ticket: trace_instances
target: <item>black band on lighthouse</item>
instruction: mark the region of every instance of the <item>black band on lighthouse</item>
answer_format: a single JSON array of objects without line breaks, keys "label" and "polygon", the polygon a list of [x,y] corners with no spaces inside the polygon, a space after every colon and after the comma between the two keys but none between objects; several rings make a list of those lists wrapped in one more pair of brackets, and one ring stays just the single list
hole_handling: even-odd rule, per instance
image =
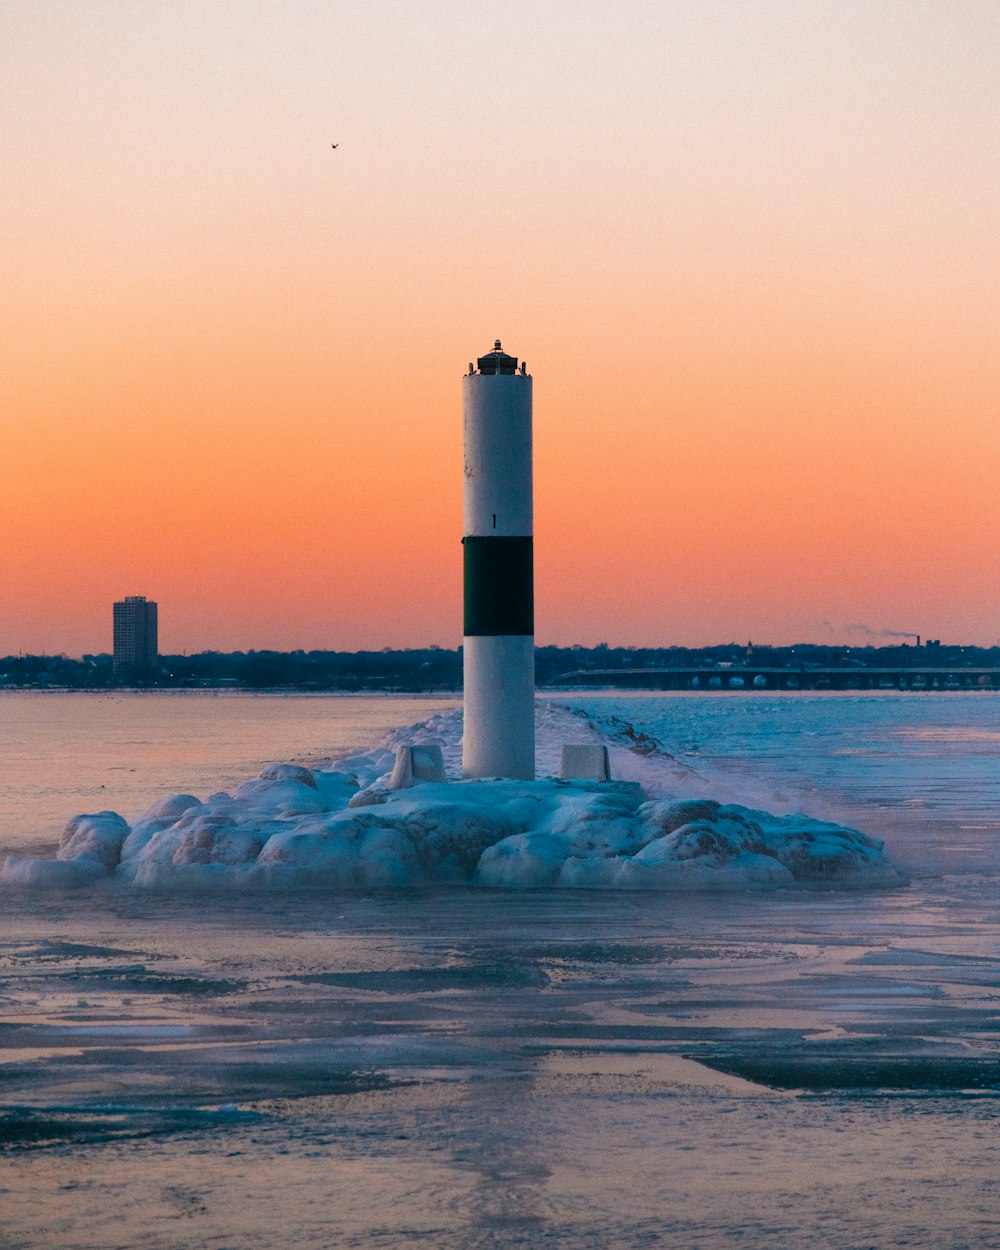
[{"label": "black band on lighthouse", "polygon": [[462,540],[464,547],[464,636],[531,636],[534,632],[533,609],[533,539],[529,536],[467,536]]}]

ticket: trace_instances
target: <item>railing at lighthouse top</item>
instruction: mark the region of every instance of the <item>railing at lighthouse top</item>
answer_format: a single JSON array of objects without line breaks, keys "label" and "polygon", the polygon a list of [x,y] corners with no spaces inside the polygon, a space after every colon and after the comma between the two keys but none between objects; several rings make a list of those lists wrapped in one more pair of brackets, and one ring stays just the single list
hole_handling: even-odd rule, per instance
[{"label": "railing at lighthouse top", "polygon": [[[518,361],[517,357],[509,355],[502,350],[501,340],[497,339],[492,351],[477,359],[476,363],[480,375],[491,376],[499,374],[509,376],[518,373]],[[521,375],[526,376],[526,363],[522,362],[520,368]],[[469,373],[474,374],[476,369],[470,361]]]}]

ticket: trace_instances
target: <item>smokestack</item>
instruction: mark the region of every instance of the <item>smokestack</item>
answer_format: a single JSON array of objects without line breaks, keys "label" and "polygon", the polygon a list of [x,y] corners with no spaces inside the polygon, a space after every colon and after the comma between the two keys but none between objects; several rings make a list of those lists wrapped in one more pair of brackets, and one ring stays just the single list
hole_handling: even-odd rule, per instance
[{"label": "smokestack", "polygon": [[514,357],[504,353],[499,341],[463,379],[465,483],[464,494],[464,728],[462,772],[465,777],[535,778],[532,457],[532,379]]}]

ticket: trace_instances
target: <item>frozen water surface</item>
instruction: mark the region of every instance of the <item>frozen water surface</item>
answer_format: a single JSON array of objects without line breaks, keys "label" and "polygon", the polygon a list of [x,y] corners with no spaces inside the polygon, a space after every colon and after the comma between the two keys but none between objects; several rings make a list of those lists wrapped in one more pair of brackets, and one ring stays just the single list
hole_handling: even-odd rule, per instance
[{"label": "frozen water surface", "polygon": [[[664,731],[665,716],[697,716],[690,700],[584,699],[588,719],[615,747],[616,771],[682,789],[689,765],[709,798],[842,821],[885,840],[892,860],[905,861],[910,881],[880,890],[794,888],[679,892],[570,889],[505,890],[458,884],[369,891],[140,889],[109,875],[81,888],[1,889],[0,1245],[30,1247],[578,1247],[992,1247],[1000,1242],[1000,938],[997,849],[985,779],[971,821],[960,781],[977,771],[949,738],[922,737],[920,764],[858,794],[809,764],[804,712],[740,715],[705,698],[698,751]],[[810,722],[818,737],[849,736],[856,750],[882,750],[891,730],[934,729],[931,704],[881,701],[868,733],[863,702],[821,701]],[[939,728],[986,733],[997,711],[990,697],[943,696]],[[310,747],[277,755],[291,763],[316,763]],[[935,789],[935,807],[907,806]],[[188,790],[192,778],[180,771],[171,789]],[[865,775],[853,755],[849,780]],[[250,753],[246,777],[264,762]]]},{"label": "frozen water surface", "polygon": [[[988,1246],[995,1243],[997,1186],[996,930],[943,944],[935,917],[922,918],[903,896],[764,897],[542,892],[514,894],[456,889],[331,900],[313,896],[218,897],[209,904],[166,894],[110,897],[82,918],[50,895],[15,898],[4,922],[5,1044],[17,1051],[3,1069],[0,1182],[9,1245],[55,1246],[583,1245],[721,1245],[739,1237],[760,1245]],[[76,951],[69,933],[91,933]]]}]

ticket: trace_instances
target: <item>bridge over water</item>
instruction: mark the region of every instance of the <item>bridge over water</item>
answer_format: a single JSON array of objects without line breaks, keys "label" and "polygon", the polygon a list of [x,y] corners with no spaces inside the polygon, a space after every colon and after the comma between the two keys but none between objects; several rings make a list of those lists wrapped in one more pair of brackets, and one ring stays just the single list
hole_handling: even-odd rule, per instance
[{"label": "bridge over water", "polygon": [[784,668],[748,665],[734,665],[727,668],[712,666],[694,666],[663,668],[607,669],[580,670],[560,676],[559,684],[679,691],[744,690],[908,690],[913,691],[1000,690],[1000,667],[972,667],[949,670],[938,667],[876,667],[868,668],[812,667]]}]

